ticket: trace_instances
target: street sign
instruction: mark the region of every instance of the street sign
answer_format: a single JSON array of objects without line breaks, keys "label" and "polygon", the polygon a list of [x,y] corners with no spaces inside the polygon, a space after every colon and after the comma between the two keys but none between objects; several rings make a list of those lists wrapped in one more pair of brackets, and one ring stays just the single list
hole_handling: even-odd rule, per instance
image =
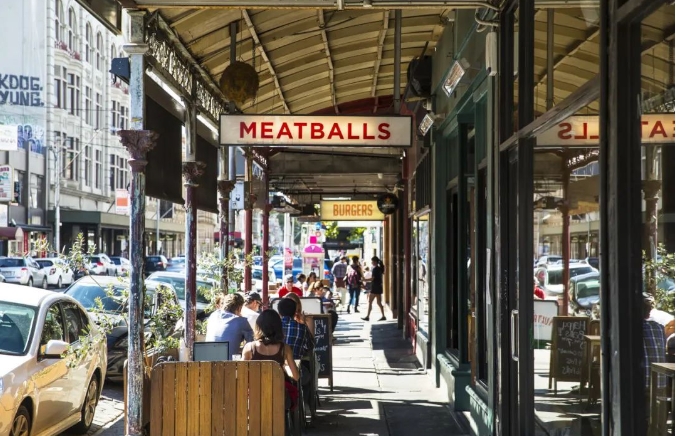
[{"label": "street sign", "polygon": [[321,219],[324,221],[380,221],[384,220],[384,215],[378,208],[376,201],[321,201]]}]

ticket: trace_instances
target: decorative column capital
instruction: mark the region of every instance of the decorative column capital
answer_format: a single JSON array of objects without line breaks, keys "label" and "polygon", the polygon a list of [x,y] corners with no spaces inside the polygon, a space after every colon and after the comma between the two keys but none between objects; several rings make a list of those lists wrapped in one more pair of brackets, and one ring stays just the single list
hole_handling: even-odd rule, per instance
[{"label": "decorative column capital", "polygon": [[662,180],[656,180],[642,180],[642,190],[644,194],[644,200],[656,199],[662,186]]},{"label": "decorative column capital", "polygon": [[159,134],[153,131],[147,130],[119,130],[118,134],[124,147],[126,148],[130,155],[130,159],[128,161],[131,168],[132,172],[143,172],[147,163],[146,157],[149,151],[153,149],[156,145]]},{"label": "decorative column capital", "polygon": [[183,162],[182,169],[183,175],[185,179],[185,186],[191,186],[195,187],[198,186],[197,180],[204,172],[206,165],[204,162],[196,161]]},{"label": "decorative column capital", "polygon": [[235,182],[231,180],[218,180],[217,183],[217,188],[221,198],[228,198],[230,193],[234,188],[235,184]]}]

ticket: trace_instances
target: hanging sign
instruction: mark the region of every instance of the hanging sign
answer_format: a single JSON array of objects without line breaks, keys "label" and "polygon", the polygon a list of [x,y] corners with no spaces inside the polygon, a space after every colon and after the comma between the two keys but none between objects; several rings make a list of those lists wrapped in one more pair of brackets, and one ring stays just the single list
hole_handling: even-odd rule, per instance
[{"label": "hanging sign", "polygon": [[0,168],[0,202],[12,202],[14,199],[14,192],[13,171],[12,167],[8,165],[2,165]]},{"label": "hanging sign", "polygon": [[130,209],[129,194],[126,189],[116,189],[115,194],[115,208],[116,214],[126,215],[130,215]]},{"label": "hanging sign", "polygon": [[245,115],[222,115],[220,121],[220,144],[236,146],[339,146],[362,147],[410,147],[412,143],[412,119],[408,116],[320,116],[243,114]]},{"label": "hanging sign", "polygon": [[384,215],[378,208],[377,201],[322,201],[320,214],[323,221],[380,221],[384,220]]},{"label": "hanging sign", "polygon": [[398,197],[392,194],[388,193],[383,195],[378,198],[377,203],[378,210],[384,214],[384,215],[388,215],[392,214],[397,210],[399,202]]},{"label": "hanging sign", "polygon": [[[599,146],[599,116],[572,116],[537,136],[537,146],[587,146],[592,145]],[[674,143],[675,133],[675,119],[673,114],[648,114],[641,117],[642,130],[640,135],[642,144],[655,143]]]}]

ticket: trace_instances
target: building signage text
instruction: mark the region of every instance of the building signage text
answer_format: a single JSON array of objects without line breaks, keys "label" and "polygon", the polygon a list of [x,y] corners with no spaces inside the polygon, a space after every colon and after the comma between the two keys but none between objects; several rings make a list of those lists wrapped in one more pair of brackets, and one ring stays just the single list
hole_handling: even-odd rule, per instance
[{"label": "building signage text", "polygon": [[41,96],[43,88],[40,82],[40,77],[8,74],[0,74],[0,105],[4,104],[8,104],[20,106],[43,107],[44,105]]},{"label": "building signage text", "polygon": [[376,201],[321,201],[321,220],[326,221],[379,221],[384,220],[384,214],[380,212]]},{"label": "building signage text", "polygon": [[281,146],[354,146],[383,147],[410,147],[412,142],[411,117],[383,116],[319,116],[315,117],[305,116],[253,115],[221,115],[220,141],[222,145]]},{"label": "building signage text", "polygon": [[[576,146],[599,145],[599,116],[573,116],[537,136],[537,146]],[[643,144],[652,143],[673,143],[675,136],[675,124],[674,114],[648,114],[641,117],[642,130],[641,135]]]}]

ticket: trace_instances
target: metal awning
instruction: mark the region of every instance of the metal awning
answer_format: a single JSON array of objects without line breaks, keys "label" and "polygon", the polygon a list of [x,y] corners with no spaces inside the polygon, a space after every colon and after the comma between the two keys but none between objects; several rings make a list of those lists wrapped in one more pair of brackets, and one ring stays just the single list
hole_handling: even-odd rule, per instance
[{"label": "metal awning", "polygon": [[0,227],[0,240],[23,240],[23,230],[19,227]]}]

